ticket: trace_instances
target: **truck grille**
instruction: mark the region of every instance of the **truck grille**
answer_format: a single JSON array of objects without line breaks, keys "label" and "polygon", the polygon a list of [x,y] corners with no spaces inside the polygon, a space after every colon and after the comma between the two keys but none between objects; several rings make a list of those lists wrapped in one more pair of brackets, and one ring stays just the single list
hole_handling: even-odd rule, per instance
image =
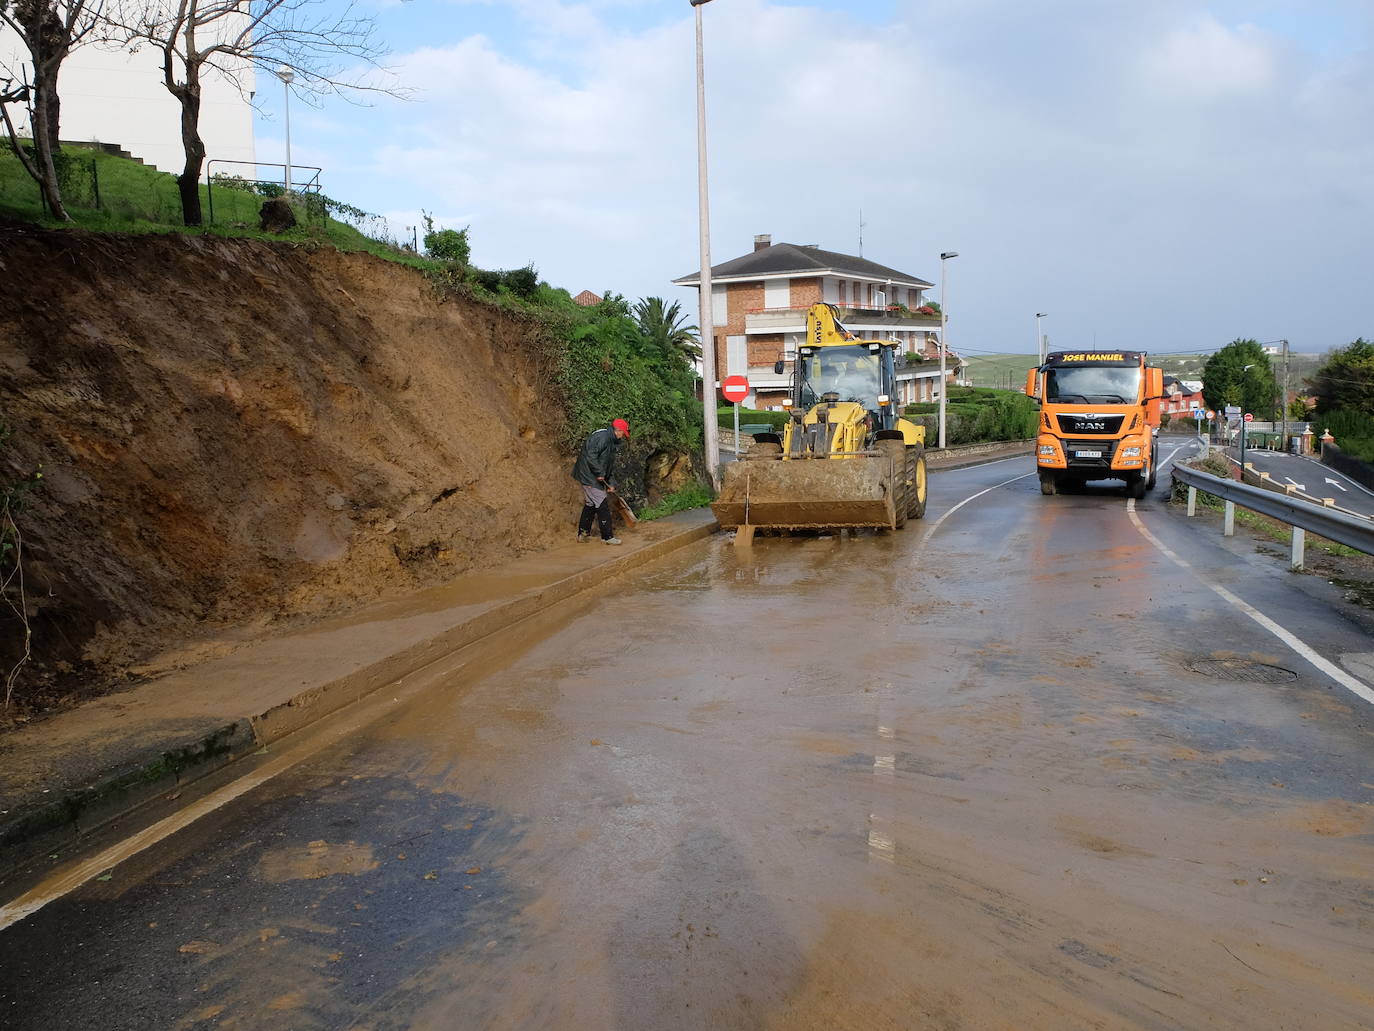
[{"label": "truck grille", "polygon": [[[1112,460],[1118,441],[1114,440],[1082,439],[1064,439],[1063,446],[1068,468],[1111,468]],[[1100,452],[1100,457],[1076,457],[1080,451],[1093,451]]]},{"label": "truck grille", "polygon": [[1057,417],[1062,432],[1070,434],[1086,433],[1119,434],[1124,418],[1124,414],[1108,415],[1061,413]]}]

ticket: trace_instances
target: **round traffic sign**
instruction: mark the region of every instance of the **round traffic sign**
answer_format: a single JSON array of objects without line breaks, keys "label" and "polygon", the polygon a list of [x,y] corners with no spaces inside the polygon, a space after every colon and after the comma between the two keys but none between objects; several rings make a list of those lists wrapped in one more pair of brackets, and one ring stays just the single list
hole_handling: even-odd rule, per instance
[{"label": "round traffic sign", "polygon": [[1215,418],[1215,414],[1214,410],[1208,409],[1205,414],[1207,420],[1212,420]]},{"label": "round traffic sign", "polygon": [[750,386],[746,377],[742,375],[732,375],[722,380],[721,392],[727,400],[734,403],[739,403],[746,398],[750,390]]},{"label": "round traffic sign", "polygon": [[1253,417],[1252,413],[1245,413],[1244,417],[1244,421],[1249,422],[1253,421]]}]

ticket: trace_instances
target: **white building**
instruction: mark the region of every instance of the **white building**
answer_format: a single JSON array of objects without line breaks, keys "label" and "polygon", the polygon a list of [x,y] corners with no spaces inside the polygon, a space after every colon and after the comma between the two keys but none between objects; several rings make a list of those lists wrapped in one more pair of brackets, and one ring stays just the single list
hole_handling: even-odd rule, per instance
[{"label": "white building", "polygon": [[[162,171],[180,173],[185,162],[180,130],[180,105],[163,84],[160,51],[146,47],[135,54],[85,44],[72,52],[62,65],[57,86],[60,99],[60,137],[63,142],[112,144]],[[246,95],[232,82],[209,68],[203,73],[200,130],[209,158],[251,162],[256,160],[251,101],[255,80],[253,68],[245,62],[239,75]],[[20,80],[19,67],[29,63],[29,54],[8,27],[0,28],[0,59],[7,70],[5,76]],[[224,171],[255,178],[253,170],[228,168]],[[27,132],[27,118],[23,117],[19,132]]]}]

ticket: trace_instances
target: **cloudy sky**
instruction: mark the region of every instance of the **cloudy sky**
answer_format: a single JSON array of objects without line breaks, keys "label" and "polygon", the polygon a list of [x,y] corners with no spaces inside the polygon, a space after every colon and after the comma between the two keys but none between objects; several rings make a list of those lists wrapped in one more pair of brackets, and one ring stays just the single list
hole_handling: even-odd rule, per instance
[{"label": "cloudy sky", "polygon": [[[858,254],[862,211],[863,255],[939,284],[939,252],[957,250],[947,282],[951,346],[972,353],[1035,350],[1034,313],[1043,310],[1051,349],[1108,346],[1173,352],[1215,349],[1237,337],[1290,340],[1295,351],[1316,353],[1374,333],[1374,5],[1367,0],[849,0],[715,0],[704,7],[713,263],[750,251],[754,234]],[[391,53],[385,62],[414,99],[291,106],[293,161],[322,167],[326,193],[410,226],[424,209],[445,227],[471,226],[474,262],[485,267],[534,266],[556,286],[680,300],[695,322],[696,296],[669,283],[698,266],[693,10],[687,0],[361,0]],[[281,89],[260,82],[259,159],[282,161]]]}]

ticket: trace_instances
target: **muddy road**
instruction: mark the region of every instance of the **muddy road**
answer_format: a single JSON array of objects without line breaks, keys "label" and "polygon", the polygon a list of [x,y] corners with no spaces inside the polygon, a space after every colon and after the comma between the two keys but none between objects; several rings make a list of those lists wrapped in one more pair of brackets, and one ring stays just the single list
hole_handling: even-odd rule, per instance
[{"label": "muddy road", "polygon": [[[759,541],[747,551],[716,537],[551,617],[516,646],[466,661],[365,729],[325,745],[298,764],[0,933],[0,1022],[11,1028],[514,1028],[1351,1029],[1374,1027],[1374,709],[1357,694],[1374,643],[1325,585],[1164,509],[1162,489],[1131,505],[1114,489],[1044,499],[1025,458],[934,475],[925,523],[893,535]],[[1290,634],[1319,664],[1213,589],[1214,584]]]}]

